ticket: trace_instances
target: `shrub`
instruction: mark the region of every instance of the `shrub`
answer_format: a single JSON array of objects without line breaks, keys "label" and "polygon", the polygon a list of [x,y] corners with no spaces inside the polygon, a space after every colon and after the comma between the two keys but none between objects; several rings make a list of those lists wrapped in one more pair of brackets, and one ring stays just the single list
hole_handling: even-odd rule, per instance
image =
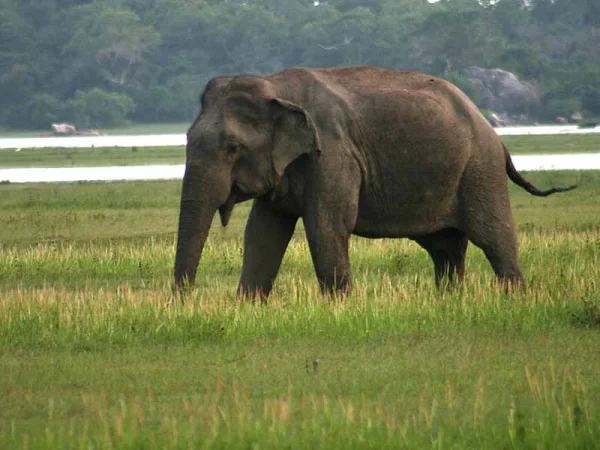
[{"label": "shrub", "polygon": [[133,112],[135,108],[134,101],[126,95],[118,93],[108,93],[99,88],[94,88],[86,92],[77,91],[74,98],[71,102],[72,112],[73,116],[72,120],[80,127],[108,127],[121,126],[129,121],[129,117]]},{"label": "shrub", "polygon": [[8,125],[20,128],[41,129],[49,129],[50,125],[53,123],[65,120],[64,118],[65,108],[63,103],[52,95],[45,93],[35,94],[30,100],[15,104],[6,110],[4,117],[4,122]]}]

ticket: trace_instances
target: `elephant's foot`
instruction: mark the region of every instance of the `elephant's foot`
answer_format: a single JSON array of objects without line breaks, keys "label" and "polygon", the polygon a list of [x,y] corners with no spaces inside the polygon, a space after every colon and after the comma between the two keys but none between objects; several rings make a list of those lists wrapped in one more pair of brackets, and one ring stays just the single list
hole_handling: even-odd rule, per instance
[{"label": "elephant's foot", "polygon": [[258,302],[262,304],[266,304],[271,291],[271,286],[267,287],[252,286],[248,286],[240,284],[237,290],[237,295],[240,300],[247,301],[254,303]]},{"label": "elephant's foot", "polygon": [[506,293],[510,293],[523,290],[526,286],[522,275],[519,271],[518,273],[509,275],[507,274],[497,275],[497,281],[502,287]]},{"label": "elephant's foot", "polygon": [[341,298],[348,294],[352,291],[352,281],[351,276],[352,275],[348,274],[343,276],[319,277],[319,284],[321,292],[324,296],[328,296],[332,299]]}]

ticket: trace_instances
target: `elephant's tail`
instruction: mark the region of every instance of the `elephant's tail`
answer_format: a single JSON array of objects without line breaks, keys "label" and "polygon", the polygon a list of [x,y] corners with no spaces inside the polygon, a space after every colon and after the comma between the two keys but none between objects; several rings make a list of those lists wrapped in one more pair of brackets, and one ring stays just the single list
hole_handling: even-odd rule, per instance
[{"label": "elephant's tail", "polygon": [[573,185],[566,187],[551,188],[551,189],[543,191],[538,189],[522,177],[519,172],[515,168],[507,148],[504,146],[506,165],[506,171],[510,179],[516,184],[524,189],[531,194],[536,196],[545,197],[558,192],[565,192],[576,188],[578,185]]}]

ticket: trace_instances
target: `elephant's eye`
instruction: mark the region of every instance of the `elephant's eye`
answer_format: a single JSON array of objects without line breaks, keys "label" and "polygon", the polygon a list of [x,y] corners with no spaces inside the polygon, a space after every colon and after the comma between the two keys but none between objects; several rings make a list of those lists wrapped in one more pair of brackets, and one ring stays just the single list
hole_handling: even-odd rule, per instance
[{"label": "elephant's eye", "polygon": [[231,143],[227,143],[226,148],[227,152],[233,154],[237,152],[239,148],[239,144],[238,144],[234,142],[229,142]]}]

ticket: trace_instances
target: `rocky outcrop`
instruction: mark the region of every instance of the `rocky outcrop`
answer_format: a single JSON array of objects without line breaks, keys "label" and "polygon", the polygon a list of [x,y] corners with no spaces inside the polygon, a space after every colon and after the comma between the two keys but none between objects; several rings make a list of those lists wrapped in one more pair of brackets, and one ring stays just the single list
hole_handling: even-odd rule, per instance
[{"label": "rocky outcrop", "polygon": [[507,113],[511,115],[518,114],[528,113],[540,103],[540,94],[539,89],[535,84],[521,80],[513,73],[500,69],[486,69],[478,67],[470,67],[465,71],[465,75],[471,80],[477,91],[479,98],[479,107],[502,113]]},{"label": "rocky outcrop", "polygon": [[51,128],[52,128],[54,134],[58,136],[75,135],[77,134],[77,130],[75,126],[71,124],[63,123],[59,123],[55,124],[51,124]]},{"label": "rocky outcrop", "polygon": [[62,123],[58,124],[50,124],[54,134],[58,136],[98,136],[101,134],[95,130],[78,130],[74,125],[66,123]]}]

